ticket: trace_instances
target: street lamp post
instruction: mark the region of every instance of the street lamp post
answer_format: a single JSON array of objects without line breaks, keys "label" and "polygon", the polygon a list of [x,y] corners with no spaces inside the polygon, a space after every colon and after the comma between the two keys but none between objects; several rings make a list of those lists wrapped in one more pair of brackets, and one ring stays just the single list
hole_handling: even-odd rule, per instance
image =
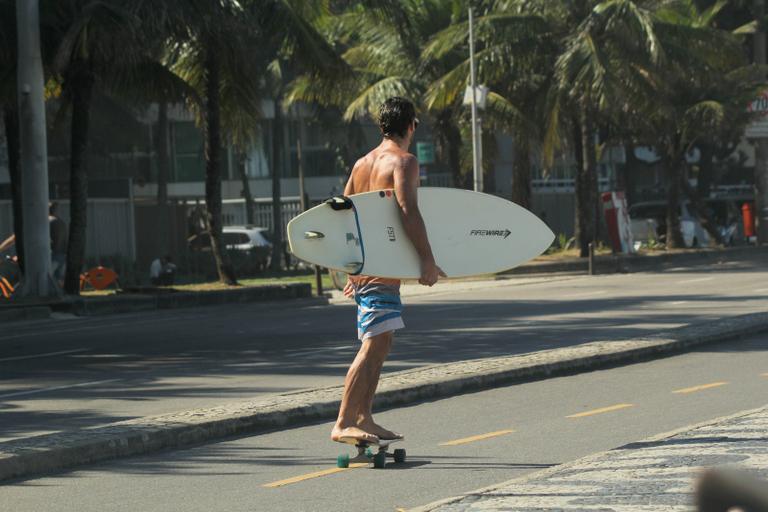
[{"label": "street lamp post", "polygon": [[481,161],[482,150],[481,146],[482,142],[479,138],[480,130],[478,125],[477,100],[476,76],[475,71],[474,46],[474,20],[472,8],[470,6],[469,11],[469,36],[470,58],[470,76],[471,98],[472,145],[473,149],[473,165],[474,191],[483,192],[483,183],[482,160]]},{"label": "street lamp post", "polygon": [[30,297],[45,297],[58,294],[59,290],[51,277],[51,249],[48,213],[49,192],[48,187],[47,149],[43,87],[44,83],[40,44],[39,9],[38,0],[16,1],[18,52],[17,79],[21,157],[24,230],[23,236],[24,252],[24,275],[19,295]]},{"label": "street lamp post", "polygon": [[[756,149],[755,154],[755,183],[754,187],[755,203],[754,211],[756,223],[757,244],[768,244],[768,139],[763,136],[757,138],[755,142]],[[754,0],[754,16],[758,20],[757,27],[753,40],[754,60],[756,64],[766,65],[766,36],[763,26],[763,20],[765,13],[765,0]]]}]

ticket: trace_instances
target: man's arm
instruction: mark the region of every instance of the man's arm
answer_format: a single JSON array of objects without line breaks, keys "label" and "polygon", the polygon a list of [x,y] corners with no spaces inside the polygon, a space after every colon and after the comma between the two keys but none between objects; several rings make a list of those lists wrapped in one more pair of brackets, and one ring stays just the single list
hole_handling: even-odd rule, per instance
[{"label": "man's arm", "polygon": [[417,192],[419,181],[419,172],[417,159],[412,154],[401,158],[394,172],[394,182],[396,198],[400,207],[401,216],[406,233],[413,244],[419,256],[421,263],[421,274],[420,283],[427,286],[431,286],[437,282],[440,276],[446,277],[442,270],[437,266],[429,242],[424,222],[418,207]]}]

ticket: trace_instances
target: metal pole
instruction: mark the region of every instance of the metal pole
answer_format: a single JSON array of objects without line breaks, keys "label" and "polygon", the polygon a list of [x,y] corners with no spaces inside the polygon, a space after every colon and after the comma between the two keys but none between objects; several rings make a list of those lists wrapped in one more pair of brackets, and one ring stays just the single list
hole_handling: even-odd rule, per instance
[{"label": "metal pole", "polygon": [[472,91],[471,102],[472,141],[473,153],[473,167],[474,191],[482,191],[482,177],[481,164],[479,158],[477,117],[476,90],[475,62],[474,57],[474,20],[472,8],[469,8],[469,36],[470,58],[470,86]]},{"label": "metal pole", "polygon": [[30,297],[45,297],[58,294],[59,290],[51,277],[51,248],[48,212],[49,193],[48,185],[47,150],[43,88],[44,83],[40,44],[39,9],[38,0],[16,1],[18,49],[18,66],[17,75],[21,156],[24,231],[23,238],[25,262],[25,270],[20,295]]},{"label": "metal pole", "polygon": [[[298,130],[296,143],[297,145],[297,156],[299,180],[300,210],[303,212],[307,210],[308,206],[305,195],[305,175],[303,166],[302,151],[302,140],[304,133],[304,125],[301,117],[296,108],[295,111],[298,124]],[[321,266],[315,265],[315,276],[317,292],[317,296],[323,296],[322,273]]]}]

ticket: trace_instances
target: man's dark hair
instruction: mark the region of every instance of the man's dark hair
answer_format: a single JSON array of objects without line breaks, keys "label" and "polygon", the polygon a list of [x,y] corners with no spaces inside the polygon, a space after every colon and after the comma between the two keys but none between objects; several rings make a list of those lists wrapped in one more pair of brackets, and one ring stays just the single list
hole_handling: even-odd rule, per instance
[{"label": "man's dark hair", "polygon": [[380,107],[379,112],[379,125],[383,136],[388,138],[397,137],[405,137],[409,125],[413,122],[416,117],[414,104],[402,97],[391,97],[384,102]]},{"label": "man's dark hair", "polygon": [[58,204],[55,202],[49,202],[49,215],[55,215],[57,210]]}]

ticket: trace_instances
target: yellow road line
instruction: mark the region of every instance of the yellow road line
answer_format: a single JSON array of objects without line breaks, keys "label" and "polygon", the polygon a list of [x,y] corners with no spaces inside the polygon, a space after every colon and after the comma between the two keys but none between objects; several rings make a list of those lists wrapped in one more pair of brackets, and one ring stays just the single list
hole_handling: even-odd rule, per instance
[{"label": "yellow road line", "polygon": [[290,478],[262,485],[266,488],[276,488],[292,484],[311,479],[325,476],[357,468],[369,466],[367,463],[353,463],[347,468],[334,468],[311,473]]},{"label": "yellow road line", "polygon": [[635,404],[619,404],[611,406],[592,410],[567,416],[567,418],[579,418],[599,414],[609,412],[626,408],[633,407]]},{"label": "yellow road line", "polygon": [[673,393],[678,394],[686,394],[695,392],[716,387],[722,386],[728,384],[728,382],[720,381],[722,382],[715,382],[707,384],[685,388],[673,391]]},{"label": "yellow road line", "polygon": [[510,429],[508,430],[503,430],[459,439],[441,443],[439,443],[439,446],[453,446],[460,445],[483,440],[509,434],[515,431]]}]

